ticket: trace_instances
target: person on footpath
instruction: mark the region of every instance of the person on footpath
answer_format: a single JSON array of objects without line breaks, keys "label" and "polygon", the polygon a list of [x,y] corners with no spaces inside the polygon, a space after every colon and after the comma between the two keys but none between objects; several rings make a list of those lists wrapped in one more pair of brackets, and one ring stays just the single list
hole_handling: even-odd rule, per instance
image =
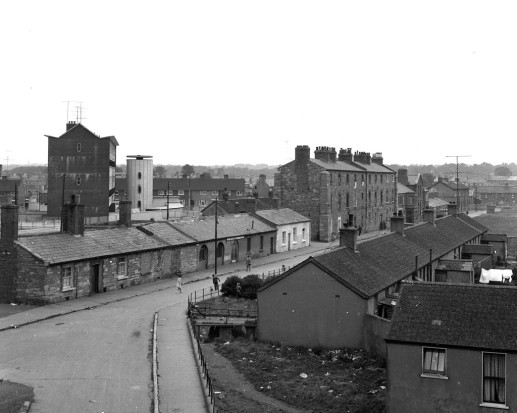
[{"label": "person on footpath", "polygon": [[182,293],[182,280],[181,275],[178,275],[177,284],[177,293]]},{"label": "person on footpath", "polygon": [[219,285],[220,279],[214,274],[212,274],[213,286],[214,284],[214,290],[217,291],[219,290]]},{"label": "person on footpath", "polygon": [[251,267],[251,257],[249,256],[247,256],[246,261],[246,271],[250,271]]}]

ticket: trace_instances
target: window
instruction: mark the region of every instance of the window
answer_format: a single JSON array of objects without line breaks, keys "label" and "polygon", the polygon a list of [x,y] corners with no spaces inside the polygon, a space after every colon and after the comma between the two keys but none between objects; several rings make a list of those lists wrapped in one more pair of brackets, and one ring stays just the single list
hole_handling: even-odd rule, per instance
[{"label": "window", "polygon": [[297,241],[297,229],[295,226],[293,229],[293,243],[296,243]]},{"label": "window", "polygon": [[505,355],[500,353],[483,353],[483,403],[491,403],[500,405],[505,403]]},{"label": "window", "polygon": [[81,178],[80,176],[76,176],[76,177],[75,181],[77,186],[80,186],[81,184]]},{"label": "window", "polygon": [[178,195],[184,195],[184,190],[180,189],[179,191],[178,189]]},{"label": "window", "polygon": [[142,192],[142,188],[141,185],[138,185],[138,189],[137,187],[138,191],[138,193],[141,193]]},{"label": "window", "polygon": [[118,279],[126,278],[127,276],[127,270],[126,259],[125,257],[121,257],[117,259],[117,273]]},{"label": "window", "polygon": [[241,191],[237,190],[236,192],[236,196],[242,196],[243,195],[243,191]]},{"label": "window", "polygon": [[282,244],[284,244],[285,246],[286,242],[286,231],[283,231],[282,234]]},{"label": "window", "polygon": [[305,234],[306,236],[306,233],[305,228],[302,228],[302,241],[305,241],[306,239]]},{"label": "window", "polygon": [[440,376],[446,377],[446,350],[442,348],[423,347],[422,375]]},{"label": "window", "polygon": [[140,172],[138,172],[138,179],[141,179],[142,177],[142,173]]},{"label": "window", "polygon": [[206,200],[202,199],[200,200],[199,201],[199,206],[206,206]]},{"label": "window", "polygon": [[62,267],[61,271],[62,279],[62,291],[68,291],[73,289],[73,284],[72,269],[71,265],[66,267]]},{"label": "window", "polygon": [[342,206],[342,195],[340,194],[338,194],[338,210],[341,210]]},{"label": "window", "polygon": [[206,191],[200,191],[200,195],[206,195]]},{"label": "window", "polygon": [[264,247],[264,236],[260,236],[260,251],[263,251]]},{"label": "window", "polygon": [[212,195],[215,196],[219,195],[218,194],[218,191],[212,191]]},{"label": "window", "polygon": [[249,236],[247,239],[247,251],[248,253],[251,252],[251,239]]},{"label": "window", "polygon": [[350,197],[348,192],[346,195],[346,207],[348,208],[350,205]]},{"label": "window", "polygon": [[82,146],[81,148],[81,143],[77,143],[76,148],[77,148],[77,152],[81,152]]},{"label": "window", "polygon": [[163,190],[159,190],[158,193],[158,195],[163,195],[161,196],[165,195],[165,191]]},{"label": "window", "polygon": [[350,177],[349,174],[346,174],[346,182],[348,185],[350,181]]}]

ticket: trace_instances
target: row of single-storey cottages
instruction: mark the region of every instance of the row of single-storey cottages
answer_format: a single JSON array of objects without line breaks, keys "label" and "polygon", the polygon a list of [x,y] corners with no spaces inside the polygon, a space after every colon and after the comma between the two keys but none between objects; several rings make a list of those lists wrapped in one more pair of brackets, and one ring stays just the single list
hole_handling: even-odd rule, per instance
[{"label": "row of single-storey cottages", "polygon": [[475,267],[491,262],[492,249],[481,251],[474,258],[462,259],[463,250],[469,246],[479,245],[488,229],[465,214],[453,214],[436,220],[434,210],[424,210],[424,223],[405,228],[402,216],[391,217],[391,233],[358,242],[356,227],[340,228],[340,247],[325,254],[309,258],[260,288],[258,292],[258,314],[257,337],[265,341],[312,347],[341,347],[364,348],[382,355],[386,353],[385,339],[390,326],[390,319],[397,302],[402,282],[441,282],[473,284]]},{"label": "row of single-storey cottages", "polygon": [[[297,248],[309,245],[310,235],[310,221],[296,212],[286,209],[272,211],[265,217],[254,214],[241,214],[218,217],[208,217],[198,221],[179,222],[173,223],[168,221],[150,222],[131,227],[130,203],[124,200],[121,204],[121,220],[118,226],[88,230],[84,229],[83,206],[72,203],[65,206],[63,232],[33,236],[18,237],[18,206],[2,207],[2,236],[0,240],[0,301],[42,304],[62,301],[140,284],[212,267],[245,260],[247,256],[260,257],[278,252],[287,231],[292,239],[293,233],[298,235],[298,242],[290,248]],[[307,240],[302,241],[301,234],[307,233]]]}]

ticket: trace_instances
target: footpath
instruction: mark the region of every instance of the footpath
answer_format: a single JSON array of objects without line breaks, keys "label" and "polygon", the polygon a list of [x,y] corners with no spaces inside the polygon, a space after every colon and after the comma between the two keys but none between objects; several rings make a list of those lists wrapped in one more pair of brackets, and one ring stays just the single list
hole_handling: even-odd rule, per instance
[{"label": "footpath", "polygon": [[[155,395],[159,396],[153,413],[185,412],[194,413],[210,411],[204,384],[200,375],[197,347],[189,328],[186,315],[188,294],[212,286],[211,276],[214,272],[214,267],[183,275],[184,292],[177,295],[177,300],[169,306],[157,310],[155,336],[156,341],[155,378]],[[98,294],[69,301],[38,307],[8,315],[0,318],[0,331],[15,328],[21,328],[26,325],[80,311],[89,310],[97,307],[166,289],[176,289],[176,277],[150,283]],[[325,251],[339,246],[339,239],[329,243],[313,242],[309,247],[271,255],[253,260],[251,272],[246,272],[245,261],[218,266],[218,276],[222,282],[230,275],[266,274],[270,271],[278,271],[283,264],[289,268],[311,255],[319,255]],[[362,235],[360,239],[380,235],[379,231]]]}]

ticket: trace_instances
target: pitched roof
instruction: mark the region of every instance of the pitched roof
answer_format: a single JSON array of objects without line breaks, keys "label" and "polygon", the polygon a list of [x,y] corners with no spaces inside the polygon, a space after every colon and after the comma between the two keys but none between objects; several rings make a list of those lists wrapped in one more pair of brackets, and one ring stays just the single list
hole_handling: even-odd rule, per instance
[{"label": "pitched roof", "polygon": [[449,205],[449,202],[442,200],[444,199],[439,198],[435,197],[437,198],[430,198],[428,202],[430,208],[437,208]]},{"label": "pitched roof", "polygon": [[68,129],[68,130],[58,137],[51,136],[49,135],[45,135],[46,137],[56,139],[60,139],[64,137],[66,137],[66,135],[71,134],[81,128],[85,130],[93,137],[99,139],[110,139],[114,145],[119,146],[118,142],[114,136],[111,136],[101,137],[92,132],[82,124],[81,123],[77,123],[76,125]]},{"label": "pitched roof", "polygon": [[463,253],[468,254],[489,255],[493,254],[493,247],[492,245],[484,244],[468,244],[463,247]]},{"label": "pitched roof", "polygon": [[507,234],[484,233],[486,234],[483,234],[481,240],[484,241],[490,241],[503,242],[507,242],[508,240]]},{"label": "pitched roof", "polygon": [[274,209],[257,211],[256,214],[266,220],[275,225],[281,225],[292,224],[302,222],[310,222],[310,219],[296,212],[289,208],[282,208],[280,209]]},{"label": "pitched roof", "polygon": [[136,228],[121,228],[116,228],[89,230],[84,232],[84,236],[74,236],[63,233],[24,237],[20,237],[16,243],[27,251],[46,263],[53,264],[117,255],[164,248],[166,244],[143,233]]},{"label": "pitched roof", "polygon": [[141,230],[145,233],[149,235],[157,237],[161,241],[170,245],[174,246],[178,246],[198,242],[193,238],[174,227],[170,222],[166,221],[160,221],[158,222],[150,223],[138,226],[137,228]]},{"label": "pitched roof", "polygon": [[516,194],[517,192],[517,186],[495,185],[491,185],[493,186],[479,186],[476,188],[476,192],[478,195],[481,194]]},{"label": "pitched roof", "polygon": [[391,233],[384,236],[370,239],[358,245],[358,253],[348,248],[340,248],[323,255],[313,258],[319,263],[340,278],[355,291],[364,297],[369,297],[410,275],[415,271],[417,256],[419,268],[429,262],[429,251],[416,245],[407,238],[397,233]]},{"label": "pitched roof", "polygon": [[431,248],[433,261],[483,233],[482,231],[470,225],[470,218],[460,219],[458,215],[448,216],[435,220],[436,225],[425,223],[406,228],[404,236],[395,232],[379,237],[369,239],[359,243],[357,247],[357,253],[346,247],[338,248],[325,254],[303,261],[306,263],[310,261],[316,263],[331,275],[339,279],[356,293],[365,298],[371,297],[380,291],[412,275],[416,269],[429,264],[431,257],[430,250]]},{"label": "pitched roof", "polygon": [[501,351],[517,351],[517,306],[517,287],[458,284],[427,283],[403,284],[399,300],[393,315],[387,341],[406,342],[434,345],[487,349]]},{"label": "pitched roof", "polygon": [[473,271],[473,264],[471,260],[439,260],[436,268],[441,270],[460,271],[469,271],[467,272]]},{"label": "pitched roof", "polygon": [[456,215],[446,216],[435,220],[435,226],[428,223],[407,228],[404,235],[413,243],[418,245],[428,251],[432,249],[433,258],[438,258],[478,236],[484,231],[479,228],[479,224],[464,214],[458,214]]},{"label": "pitched roof", "polygon": [[209,191],[216,190],[220,191],[229,190],[240,190],[244,191],[245,187],[245,178],[190,178],[153,178],[153,190],[167,190],[169,184],[170,190],[178,190],[178,189],[198,191]]},{"label": "pitched roof", "polygon": [[347,172],[364,172],[364,169],[353,163],[349,162],[338,161],[334,162],[328,162],[323,160],[310,158],[309,161],[315,164],[326,170],[340,171]]},{"label": "pitched roof", "polygon": [[[277,231],[274,227],[263,222],[247,214],[239,214],[237,215],[230,215],[218,216],[217,235],[218,239],[238,237],[270,232]],[[198,221],[183,221],[171,223],[172,226],[192,238],[200,242],[214,240],[215,238],[215,217],[211,216]]]},{"label": "pitched roof", "polygon": [[405,185],[398,182],[397,183],[397,194],[414,194],[415,192],[411,189],[409,188]]}]

